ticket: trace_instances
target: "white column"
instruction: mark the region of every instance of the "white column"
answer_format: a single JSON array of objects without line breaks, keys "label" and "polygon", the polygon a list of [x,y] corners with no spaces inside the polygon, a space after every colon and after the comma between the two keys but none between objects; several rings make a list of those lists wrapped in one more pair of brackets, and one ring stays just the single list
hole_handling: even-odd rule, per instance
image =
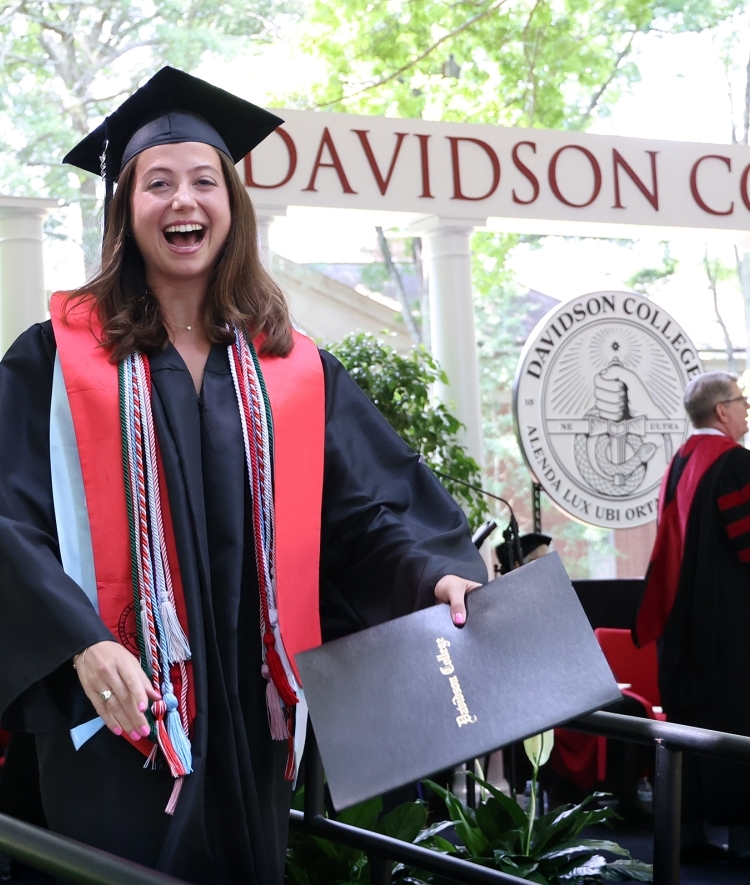
[{"label": "white column", "polygon": [[470,239],[473,229],[486,225],[486,219],[461,219],[433,216],[415,222],[411,228],[424,236],[429,287],[430,321],[432,352],[448,376],[449,384],[439,386],[438,394],[465,426],[464,442],[470,455],[481,465],[483,464],[483,446],[478,363],[473,308]]},{"label": "white column", "polygon": [[47,199],[0,197],[0,355],[4,354],[18,335],[35,322],[43,321],[47,314],[47,299],[45,294],[42,244],[43,238],[43,222],[50,209],[58,205],[58,201]]},{"label": "white column", "polygon": [[276,217],[282,217],[287,215],[287,206],[254,204],[258,229],[258,243],[261,260],[265,268],[270,272],[271,268],[270,229]]}]

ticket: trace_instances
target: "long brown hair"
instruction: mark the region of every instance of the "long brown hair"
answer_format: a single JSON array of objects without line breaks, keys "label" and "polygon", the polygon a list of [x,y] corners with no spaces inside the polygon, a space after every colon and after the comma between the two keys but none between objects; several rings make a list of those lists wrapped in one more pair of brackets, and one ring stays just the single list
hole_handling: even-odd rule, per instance
[{"label": "long brown hair", "polygon": [[[234,166],[222,152],[218,152],[228,190],[232,221],[227,239],[210,279],[203,315],[204,328],[209,341],[229,344],[234,338],[227,326],[243,327],[252,339],[260,333],[266,334],[260,352],[285,356],[292,350],[292,328],[285,296],[261,264],[257,243],[257,224],[252,204]],[[102,249],[102,267],[92,280],[70,294],[67,299],[93,298],[103,329],[103,343],[111,352],[111,362],[118,362],[136,350],[146,353],[154,353],[166,347],[169,339],[158,302],[147,286],[144,262],[131,231],[131,197],[135,178],[136,156],[127,163],[120,175],[117,189],[108,210],[107,226]]]}]

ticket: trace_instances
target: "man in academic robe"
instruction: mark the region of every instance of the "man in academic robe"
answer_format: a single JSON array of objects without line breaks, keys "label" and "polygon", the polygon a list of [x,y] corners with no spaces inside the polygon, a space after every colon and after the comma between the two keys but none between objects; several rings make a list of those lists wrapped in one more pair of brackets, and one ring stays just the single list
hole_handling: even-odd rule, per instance
[{"label": "man in academic robe", "polygon": [[[694,378],[685,390],[685,407],[695,431],[674,457],[663,480],[659,503],[659,524],[634,633],[639,646],[658,640],[659,680],[662,704],[669,721],[750,736],[750,453],[740,443],[747,430],[748,402],[732,374],[716,370]],[[707,757],[686,754],[683,765],[682,857],[684,862],[720,859],[724,852],[706,840],[703,823],[729,825],[730,861],[750,866],[750,768]]]}]

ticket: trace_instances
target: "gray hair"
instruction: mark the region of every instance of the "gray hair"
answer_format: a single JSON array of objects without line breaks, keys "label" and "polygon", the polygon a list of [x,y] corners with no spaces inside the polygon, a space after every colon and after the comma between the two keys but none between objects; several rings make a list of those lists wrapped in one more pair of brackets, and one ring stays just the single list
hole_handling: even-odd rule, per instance
[{"label": "gray hair", "polygon": [[712,417],[716,405],[723,401],[731,399],[733,395],[732,385],[738,381],[738,375],[723,371],[711,371],[698,376],[689,382],[685,390],[684,399],[684,405],[687,413],[694,427],[698,428],[705,425]]}]

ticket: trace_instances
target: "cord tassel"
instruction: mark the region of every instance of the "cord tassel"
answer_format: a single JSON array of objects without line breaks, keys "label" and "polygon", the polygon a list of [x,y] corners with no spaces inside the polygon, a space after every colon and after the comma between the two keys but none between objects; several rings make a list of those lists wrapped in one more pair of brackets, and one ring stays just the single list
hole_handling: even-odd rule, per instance
[{"label": "cord tassel", "polygon": [[158,748],[158,744],[154,743],[150,752],[143,766],[144,769],[148,768],[150,764],[153,770],[157,769],[156,768],[156,759]]},{"label": "cord tassel", "polygon": [[282,701],[289,706],[294,706],[299,702],[295,692],[291,687],[281,659],[275,648],[275,640],[272,632],[268,632],[263,637],[266,653],[265,661],[268,668],[271,679]]},{"label": "cord tassel", "polygon": [[162,595],[160,601],[161,622],[166,635],[167,643],[170,652],[169,657],[169,663],[174,664],[190,660],[191,654],[188,641],[177,616],[174,606],[171,601],[166,595]]},{"label": "cord tassel", "polygon": [[274,683],[269,680],[266,685],[266,701],[269,725],[271,736],[273,740],[286,740],[290,737],[280,699]]},{"label": "cord tassel", "polygon": [[290,735],[288,739],[288,755],[284,778],[288,781],[292,782],[295,778],[296,770],[295,747],[295,743],[290,719],[289,726]]},{"label": "cord tassel", "polygon": [[172,776],[176,778],[182,777],[189,772],[185,769],[180,758],[176,752],[169,735],[165,721],[165,717],[167,712],[167,706],[164,700],[154,702],[151,709],[155,719],[157,741],[170,769]]},{"label": "cord tassel", "polygon": [[190,742],[184,731],[178,707],[178,703],[171,684],[164,683],[163,688],[163,699],[167,709],[165,719],[167,730],[172,746],[182,765],[186,774],[192,772],[192,755]]},{"label": "cord tassel", "polygon": [[184,779],[183,777],[180,777],[175,780],[170,799],[165,809],[165,813],[171,816],[174,814],[181,791]]}]

